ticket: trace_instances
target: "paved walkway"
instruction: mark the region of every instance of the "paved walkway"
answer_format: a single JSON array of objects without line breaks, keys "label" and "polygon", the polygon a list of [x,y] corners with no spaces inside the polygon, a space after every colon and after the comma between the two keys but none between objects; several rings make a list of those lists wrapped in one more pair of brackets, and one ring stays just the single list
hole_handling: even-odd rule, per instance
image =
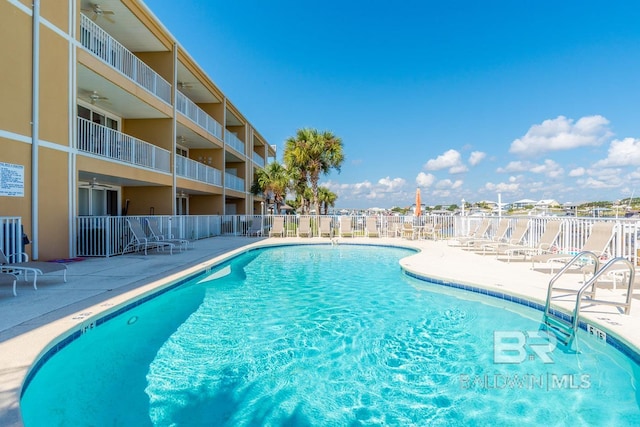
[{"label": "paved walkway", "polygon": [[[242,251],[248,247],[287,243],[330,243],[329,239],[270,238],[216,237],[195,242],[194,247],[182,253],[153,253],[149,255],[132,254],[110,258],[94,258],[68,264],[68,282],[64,283],[56,273],[38,278],[38,290],[34,290],[29,283],[18,282],[18,297],[13,297],[10,285],[0,286],[0,398],[0,426],[21,426],[18,404],[22,382],[29,369],[53,339],[72,330],[77,330],[83,322],[99,313],[111,310],[120,303],[150,291],[182,275],[185,270],[195,272],[231,254]],[[337,243],[351,243],[400,245],[418,248],[421,252],[401,260],[402,266],[409,271],[434,278],[443,279],[524,297],[544,304],[550,274],[532,270],[530,263],[518,262],[505,263],[490,255],[483,256],[450,246],[444,241],[409,241],[398,238],[340,238]],[[583,318],[618,336],[636,348],[640,347],[640,290],[635,290],[631,316],[621,315],[617,309],[607,306],[594,306],[583,310]],[[601,297],[621,299],[622,291],[609,288],[601,290]],[[581,275],[570,274],[565,279],[574,284],[583,279]],[[557,300],[556,304],[567,309],[572,308],[570,301]]]}]

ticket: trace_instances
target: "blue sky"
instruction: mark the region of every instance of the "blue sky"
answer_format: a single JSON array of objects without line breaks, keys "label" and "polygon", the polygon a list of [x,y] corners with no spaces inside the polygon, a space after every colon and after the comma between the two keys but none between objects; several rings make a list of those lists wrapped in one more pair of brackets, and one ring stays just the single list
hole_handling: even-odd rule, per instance
[{"label": "blue sky", "polygon": [[343,139],[345,159],[341,172],[322,177],[321,183],[339,195],[336,208],[354,208],[411,206],[416,188],[421,188],[422,202],[431,205],[487,200],[510,202],[522,199],[555,199],[562,203],[620,199],[640,192],[640,1],[605,2],[590,0],[382,1],[198,0],[145,0],[147,5],[213,80],[270,143],[277,145],[279,162],[284,141],[303,126],[332,131]]}]

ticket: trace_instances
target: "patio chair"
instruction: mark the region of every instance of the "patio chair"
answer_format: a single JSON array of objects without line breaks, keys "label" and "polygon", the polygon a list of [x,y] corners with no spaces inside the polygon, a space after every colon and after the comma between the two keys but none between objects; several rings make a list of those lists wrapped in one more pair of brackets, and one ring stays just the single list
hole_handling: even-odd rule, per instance
[{"label": "patio chair", "polygon": [[477,227],[466,236],[454,238],[448,241],[448,246],[464,246],[470,241],[482,239],[486,239],[491,228],[491,222],[489,218],[485,218]]},{"label": "patio chair", "polygon": [[365,225],[365,232],[367,237],[380,237],[380,233],[377,226],[377,218],[375,217],[367,217]]},{"label": "patio chair", "polygon": [[149,237],[157,241],[172,243],[177,246],[178,246],[180,250],[187,249],[190,242],[186,239],[174,238],[173,234],[166,235],[162,234],[158,225],[156,221],[153,221],[148,218],[144,218],[146,222],[151,234]]},{"label": "patio chair", "polygon": [[300,216],[299,221],[297,232],[298,237],[311,237],[311,227],[310,223],[311,219],[309,216]]},{"label": "patio chair", "polygon": [[499,242],[484,244],[482,246],[482,255],[490,253],[498,255],[506,253],[506,251],[521,248],[523,247],[523,243],[528,232],[530,223],[529,221],[520,220],[518,221],[509,238]]},{"label": "patio chair", "polygon": [[251,223],[250,227],[248,228],[246,232],[246,236],[253,237],[259,237],[263,236],[264,233],[262,219],[258,220],[259,219],[254,218]]},{"label": "patio chair", "polygon": [[415,239],[417,236],[416,230],[411,222],[403,222],[402,227],[401,234],[403,238],[411,240]]},{"label": "patio chair", "polygon": [[270,231],[269,232],[269,237],[273,237],[276,236],[280,237],[284,237],[284,217],[280,216],[277,216],[273,218],[273,223]]},{"label": "patio chair", "polygon": [[17,278],[14,274],[8,273],[0,273],[0,283],[12,283],[13,289],[13,296],[17,296],[16,288],[17,282]]},{"label": "patio chair", "polygon": [[508,262],[516,258],[524,260],[535,255],[549,254],[554,252],[554,245],[560,233],[563,221],[550,220],[546,224],[544,231],[540,237],[536,246],[534,247],[523,246],[506,249],[503,254],[506,258],[498,258]]},{"label": "patio chair", "polygon": [[333,237],[333,233],[331,225],[332,221],[333,220],[329,217],[324,216],[320,217],[320,229],[319,233],[320,237],[329,237],[329,238]]},{"label": "patio chair", "polygon": [[135,220],[126,219],[127,223],[129,227],[130,233],[129,241],[123,250],[122,254],[126,253],[129,249],[135,248],[135,250],[139,250],[143,248],[146,256],[149,248],[160,250],[169,249],[171,255],[172,255],[175,244],[170,242],[164,242],[160,240],[156,240],[147,236],[139,222]]},{"label": "patio chair", "polygon": [[[38,276],[61,271],[63,275],[64,282],[67,282],[66,273],[67,275],[67,266],[63,264],[54,262],[34,261],[29,261],[27,253],[16,253],[7,257],[1,249],[0,252],[0,272],[4,273],[19,274],[23,274],[26,282],[28,279],[28,273],[34,273],[33,284],[34,289],[37,289],[37,280]],[[21,261],[13,262],[18,256]]]},{"label": "patio chair", "polygon": [[340,237],[353,237],[352,220],[353,219],[349,216],[341,216],[340,219]]},{"label": "patio chair", "polygon": [[592,225],[590,234],[580,250],[573,253],[551,253],[536,255],[532,256],[532,269],[536,269],[536,263],[546,263],[551,266],[550,273],[554,272],[553,263],[560,263],[564,264],[574,258],[577,253],[586,251],[594,253],[597,257],[607,258],[609,254],[609,246],[615,231],[616,223],[600,221],[602,222],[597,222]]},{"label": "patio chair", "polygon": [[503,218],[499,221],[497,228],[493,237],[489,238],[485,238],[471,239],[467,241],[463,244],[463,249],[467,250],[476,251],[482,251],[484,245],[489,244],[496,243],[505,242],[506,236],[510,228],[510,223],[509,219]]}]

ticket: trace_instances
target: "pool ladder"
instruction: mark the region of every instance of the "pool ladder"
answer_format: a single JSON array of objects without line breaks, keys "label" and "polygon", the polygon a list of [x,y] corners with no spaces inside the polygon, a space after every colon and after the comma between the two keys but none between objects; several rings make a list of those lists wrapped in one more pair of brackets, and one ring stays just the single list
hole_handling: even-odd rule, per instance
[{"label": "pool ladder", "polygon": [[[630,313],[632,297],[632,290],[635,278],[635,269],[632,263],[625,258],[620,257],[612,259],[600,269],[599,258],[594,252],[585,251],[579,253],[566,264],[549,282],[542,327],[555,335],[558,341],[571,349],[575,349],[575,339],[579,324],[580,311],[582,303],[610,305],[624,308],[624,314],[628,315]],[[596,299],[596,291],[598,280],[607,272],[620,273],[627,282],[626,302],[621,302]],[[555,286],[557,280],[572,267],[582,265],[584,269],[589,259],[593,261],[587,265],[593,266],[593,275],[588,281],[584,280],[582,285],[579,289],[561,288]],[[576,294],[576,301],[571,318],[557,310],[550,307],[554,291],[566,294]],[[612,268],[619,264],[624,264],[619,268]]]}]

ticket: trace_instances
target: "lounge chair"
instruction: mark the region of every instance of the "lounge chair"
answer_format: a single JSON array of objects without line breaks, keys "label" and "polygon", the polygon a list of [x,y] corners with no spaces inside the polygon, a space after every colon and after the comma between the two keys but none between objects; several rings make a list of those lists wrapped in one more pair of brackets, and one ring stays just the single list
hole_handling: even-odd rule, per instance
[{"label": "lounge chair", "polygon": [[426,225],[424,229],[422,231],[422,236],[425,240],[426,239],[430,238],[434,240],[437,240],[440,235],[442,231],[442,224],[440,223],[435,223],[437,224],[432,224]]},{"label": "lounge chair", "polygon": [[490,238],[485,238],[471,239],[467,241],[462,245],[464,250],[482,251],[484,245],[489,244],[502,243],[506,241],[506,236],[510,228],[510,223],[509,219],[503,218],[499,221],[498,226],[494,235]]},{"label": "lounge chair", "polygon": [[416,230],[411,222],[406,222],[402,224],[401,237],[407,239],[412,240],[416,238],[417,234]]},{"label": "lounge chair", "polygon": [[319,230],[320,237],[329,237],[329,238],[333,237],[332,227],[331,226],[332,220],[330,217],[322,216],[324,217],[320,217],[320,232]]},{"label": "lounge chair", "polygon": [[17,297],[16,286],[17,282],[17,278],[14,274],[8,273],[0,273],[0,283],[12,283],[13,289],[13,295]]},{"label": "lounge chair", "polygon": [[340,237],[353,237],[352,220],[353,219],[349,216],[341,216],[340,219]]},{"label": "lounge chair", "polygon": [[[29,261],[27,253],[21,253],[10,255],[8,258],[1,249],[0,252],[0,272],[4,273],[19,274],[23,274],[26,282],[28,279],[28,273],[34,273],[33,285],[34,289],[37,289],[37,281],[38,275],[43,275],[55,272],[62,271],[64,282],[67,282],[66,274],[67,272],[67,266],[61,263],[37,261]],[[22,261],[18,262],[12,262],[17,256],[19,256]]]},{"label": "lounge chair", "polygon": [[448,241],[448,246],[465,246],[469,242],[474,240],[485,239],[488,237],[489,230],[491,229],[491,222],[489,218],[485,218],[475,229],[466,236],[458,237]]},{"label": "lounge chair", "polygon": [[180,250],[187,249],[189,244],[189,240],[185,239],[176,238],[171,234],[166,235],[161,232],[159,227],[156,221],[153,221],[148,218],[144,218],[151,233],[150,237],[155,240],[165,242],[172,243],[177,246],[178,246]]},{"label": "lounge chair", "polygon": [[519,220],[516,224],[510,236],[502,241],[482,245],[482,253],[487,254],[491,253],[496,255],[505,254],[507,251],[524,247],[525,236],[526,236],[529,230],[530,221]]},{"label": "lounge chair", "polygon": [[258,237],[263,236],[264,233],[262,219],[259,220],[255,218],[251,221],[251,224],[249,228],[248,228],[246,232],[246,236],[253,237]]},{"label": "lounge chair", "polygon": [[607,257],[609,252],[609,246],[614,234],[616,224],[613,222],[597,222],[592,225],[590,234],[581,249],[575,253],[558,253],[534,255],[532,258],[532,268],[536,269],[536,263],[546,263],[551,266],[550,273],[554,272],[553,263],[560,263],[564,264],[574,258],[577,253],[586,251],[594,253],[597,257]]},{"label": "lounge chair", "polygon": [[500,258],[508,262],[517,257],[524,260],[535,255],[548,254],[553,253],[554,244],[560,233],[563,222],[561,221],[549,220],[546,224],[544,232],[542,233],[536,246],[534,247],[523,246],[506,249],[502,255],[506,255],[506,259]]},{"label": "lounge chair", "polygon": [[269,232],[269,237],[273,237],[276,236],[280,237],[284,237],[284,217],[280,216],[277,216],[273,218],[273,223],[271,228]]},{"label": "lounge chair", "polygon": [[367,237],[380,237],[380,233],[378,230],[377,223],[377,219],[374,217],[367,217],[365,225],[365,232]]},{"label": "lounge chair", "polygon": [[311,227],[310,222],[311,218],[308,216],[300,216],[299,221],[297,232],[298,237],[311,237]]},{"label": "lounge chair", "polygon": [[128,250],[132,249],[139,250],[143,248],[146,256],[149,248],[160,250],[169,249],[171,255],[172,255],[175,244],[170,242],[164,242],[160,240],[157,240],[146,235],[140,223],[136,220],[127,219],[127,221],[130,231],[129,241],[123,250],[122,254],[126,253]]}]

